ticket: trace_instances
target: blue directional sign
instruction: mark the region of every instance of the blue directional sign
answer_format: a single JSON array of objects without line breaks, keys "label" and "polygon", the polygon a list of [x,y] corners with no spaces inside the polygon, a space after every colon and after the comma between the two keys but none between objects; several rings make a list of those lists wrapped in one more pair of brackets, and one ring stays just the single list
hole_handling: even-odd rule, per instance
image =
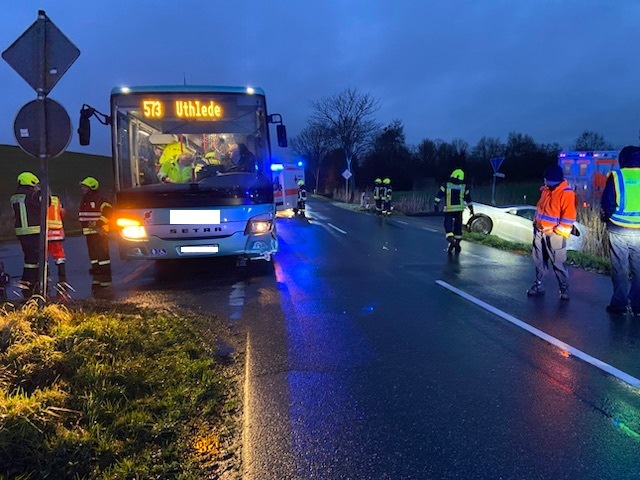
[{"label": "blue directional sign", "polygon": [[504,160],[504,157],[494,157],[490,159],[490,164],[491,164],[494,171],[496,173]]}]

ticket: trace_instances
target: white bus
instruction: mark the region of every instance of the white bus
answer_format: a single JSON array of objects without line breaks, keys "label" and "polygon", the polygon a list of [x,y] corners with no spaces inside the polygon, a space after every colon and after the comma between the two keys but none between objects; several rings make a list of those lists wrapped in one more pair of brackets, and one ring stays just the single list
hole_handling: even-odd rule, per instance
[{"label": "white bus", "polygon": [[[286,132],[279,115],[268,115],[264,92],[257,88],[190,86],[166,86],[162,87],[125,87],[113,89],[111,95],[111,117],[102,115],[111,126],[115,195],[115,214],[110,223],[113,237],[117,238],[121,257],[127,259],[169,259],[234,255],[241,258],[270,260],[278,247],[275,222],[275,208],[272,183],[269,123],[278,123],[278,144],[286,147]],[[97,112],[85,104],[81,113],[81,144],[88,144],[88,119]]]}]

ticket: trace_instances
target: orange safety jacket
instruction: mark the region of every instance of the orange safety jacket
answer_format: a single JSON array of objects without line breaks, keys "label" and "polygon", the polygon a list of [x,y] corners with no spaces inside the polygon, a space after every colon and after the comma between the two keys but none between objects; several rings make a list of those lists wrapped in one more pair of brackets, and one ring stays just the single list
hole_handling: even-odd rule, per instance
[{"label": "orange safety jacket", "polygon": [[48,229],[47,234],[48,241],[59,241],[64,240],[65,236],[62,220],[65,214],[65,211],[60,200],[57,196],[51,196],[50,204],[48,208],[47,217],[47,225]]},{"label": "orange safety jacket", "polygon": [[553,232],[566,238],[570,236],[573,224],[576,220],[576,198],[575,193],[564,179],[559,185],[552,189],[545,185],[541,189],[541,197],[537,204],[537,210],[534,222],[537,229],[545,233],[549,233]]}]

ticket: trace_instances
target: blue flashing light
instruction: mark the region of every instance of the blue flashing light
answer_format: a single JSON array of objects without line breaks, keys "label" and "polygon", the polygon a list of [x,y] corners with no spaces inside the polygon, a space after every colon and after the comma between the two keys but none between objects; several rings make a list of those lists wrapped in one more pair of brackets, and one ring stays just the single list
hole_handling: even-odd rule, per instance
[{"label": "blue flashing light", "polygon": [[297,164],[299,167],[303,167],[304,165],[305,164],[301,161],[300,160]]},{"label": "blue flashing light", "polygon": [[271,171],[275,172],[277,171],[281,171],[284,169],[284,165],[282,164],[271,164],[270,169],[271,167]]}]

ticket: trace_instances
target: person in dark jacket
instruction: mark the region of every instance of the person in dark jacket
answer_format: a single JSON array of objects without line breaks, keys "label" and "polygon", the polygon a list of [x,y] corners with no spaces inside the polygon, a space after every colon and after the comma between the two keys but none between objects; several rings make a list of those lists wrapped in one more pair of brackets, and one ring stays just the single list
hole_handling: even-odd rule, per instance
[{"label": "person in dark jacket", "polygon": [[14,214],[15,233],[19,240],[23,251],[24,259],[24,264],[22,278],[19,285],[25,298],[29,298],[34,293],[39,277],[39,245],[41,196],[39,179],[31,172],[22,172],[17,176],[18,186],[17,190],[11,198],[11,202]]},{"label": "person in dark jacket", "polygon": [[93,177],[86,177],[80,184],[82,199],[79,211],[79,220],[86,239],[91,266],[90,272],[92,276],[92,294],[109,297],[112,293],[111,287],[112,279],[108,239],[109,221],[113,208],[106,198],[98,191],[99,181]]},{"label": "person in dark jacket", "polygon": [[601,218],[606,224],[609,240],[612,271],[613,294],[609,304],[605,309],[612,314],[625,314],[628,310],[629,303],[635,317],[640,317],[640,147],[634,146],[626,146],[620,151],[619,158],[620,170],[611,171],[608,176],[601,200]]},{"label": "person in dark jacket", "polygon": [[444,224],[446,239],[449,243],[448,252],[450,253],[454,251],[458,254],[461,250],[462,230],[462,217],[465,207],[468,207],[472,216],[474,213],[470,191],[464,180],[465,175],[463,169],[455,169],[451,174],[450,178],[441,186],[435,198],[434,211],[438,213],[440,204],[444,199]]}]

